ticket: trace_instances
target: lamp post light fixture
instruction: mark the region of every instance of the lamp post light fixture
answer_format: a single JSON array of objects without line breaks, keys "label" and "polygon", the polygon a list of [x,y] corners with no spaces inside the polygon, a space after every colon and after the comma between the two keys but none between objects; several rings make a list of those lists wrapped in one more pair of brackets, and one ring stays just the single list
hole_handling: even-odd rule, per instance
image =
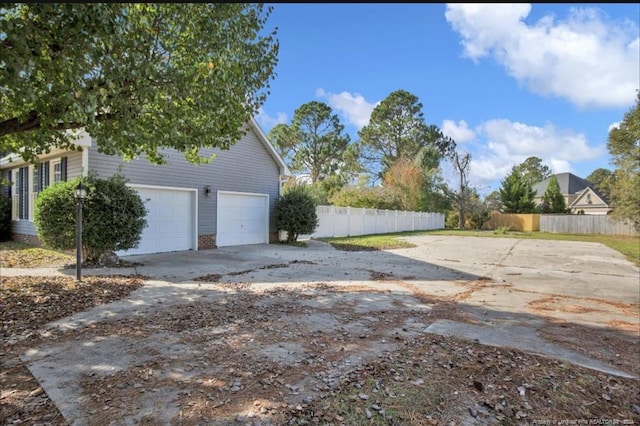
[{"label": "lamp post light fixture", "polygon": [[82,256],[82,218],[83,202],[87,195],[87,190],[80,181],[76,187],[75,186],[74,192],[77,210],[76,211],[76,278],[79,283],[81,280]]}]

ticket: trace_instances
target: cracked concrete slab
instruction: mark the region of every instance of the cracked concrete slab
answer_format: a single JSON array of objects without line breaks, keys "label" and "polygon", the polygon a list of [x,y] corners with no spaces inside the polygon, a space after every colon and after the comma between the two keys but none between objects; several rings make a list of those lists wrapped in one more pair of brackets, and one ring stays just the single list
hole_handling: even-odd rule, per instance
[{"label": "cracked concrete slab", "polygon": [[614,369],[599,361],[584,356],[555,344],[546,341],[538,336],[534,328],[521,326],[507,326],[499,327],[483,326],[447,320],[437,320],[426,328],[424,332],[447,336],[455,336],[473,340],[486,345],[517,349],[565,361],[612,375],[628,378],[636,378],[635,376],[620,370]]},{"label": "cracked concrete slab", "polygon": [[[546,341],[537,333],[553,319],[604,329],[614,320],[640,331],[640,274],[638,268],[607,247],[589,243],[439,236],[405,237],[417,247],[377,252],[340,252],[321,242],[311,241],[308,248],[274,245],[228,247],[214,250],[133,256],[124,259],[141,265],[134,268],[87,270],[85,274],[142,274],[150,278],[143,287],[124,299],[46,325],[42,334],[79,333],[77,339],[65,342],[52,341],[24,355],[23,359],[68,421],[79,426],[88,415],[83,407],[84,395],[78,385],[79,377],[93,373],[104,378],[144,364],[160,352],[168,373],[176,374],[187,387],[190,374],[204,368],[206,357],[183,340],[178,332],[157,331],[141,337],[98,333],[101,327],[150,321],[170,313],[177,316],[199,304],[215,304],[237,292],[259,295],[281,288],[297,294],[294,311],[280,305],[288,302],[285,293],[254,300],[244,308],[263,317],[241,334],[241,323],[212,324],[201,329],[184,331],[211,352],[223,347],[237,349],[240,358],[252,348],[260,358],[295,367],[309,361],[306,348],[286,340],[258,345],[247,336],[281,330],[285,336],[298,336],[310,344],[324,335],[350,336],[357,343],[347,342],[335,349],[335,368],[346,369],[393,348],[395,338],[424,332],[455,335],[495,346],[512,346],[612,374],[629,377],[628,373]],[[153,406],[153,392],[141,396],[134,410],[125,415],[129,422],[141,421],[145,415],[164,419],[176,412],[172,401],[178,396],[172,389],[164,389],[167,407]],[[475,325],[429,317],[440,300],[454,305]],[[283,311],[269,323],[262,323],[274,310]],[[46,270],[50,273],[74,275],[74,270]],[[248,311],[233,312],[239,322]],[[367,337],[375,332],[383,336],[374,341]],[[323,291],[323,286],[332,286],[333,292]],[[88,417],[99,419],[99,412]],[[14,269],[11,274],[25,273]]]}]

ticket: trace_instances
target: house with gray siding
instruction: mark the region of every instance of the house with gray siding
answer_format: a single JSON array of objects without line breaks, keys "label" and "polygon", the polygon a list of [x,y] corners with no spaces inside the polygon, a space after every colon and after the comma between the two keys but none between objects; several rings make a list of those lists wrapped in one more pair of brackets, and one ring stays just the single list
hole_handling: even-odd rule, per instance
[{"label": "house with gray siding", "polygon": [[11,183],[2,191],[12,199],[12,232],[15,240],[38,244],[37,233],[33,223],[33,205],[39,191],[58,182],[85,176],[91,171],[104,178],[119,172],[129,180],[128,184],[139,193],[148,211],[146,219],[148,226],[144,229],[139,247],[117,254],[124,255],[186,250],[208,249],[223,246],[266,243],[278,237],[273,214],[281,189],[281,183],[290,173],[282,159],[277,153],[255,120],[251,120],[246,135],[228,150],[204,149],[200,152],[204,157],[216,153],[216,158],[210,164],[192,164],[186,161],[182,153],[172,149],[161,150],[167,164],[154,165],[143,156],[128,162],[119,157],[99,153],[95,140],[85,133],[75,142],[77,149],[70,151],[55,149],[48,154],[40,156],[38,164],[27,164],[15,155],[0,159],[0,174]]}]

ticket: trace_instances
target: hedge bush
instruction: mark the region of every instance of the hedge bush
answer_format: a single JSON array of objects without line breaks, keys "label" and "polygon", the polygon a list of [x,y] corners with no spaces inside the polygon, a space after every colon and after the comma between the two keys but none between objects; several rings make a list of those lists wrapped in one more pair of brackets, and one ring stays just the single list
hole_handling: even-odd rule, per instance
[{"label": "hedge bush", "polygon": [[277,201],[275,212],[275,219],[277,230],[287,231],[287,243],[291,244],[296,242],[299,235],[313,233],[318,225],[318,220],[316,210],[316,204],[313,196],[305,186],[301,185],[297,185],[288,189],[286,193]]},{"label": "hedge bush", "polygon": [[[126,186],[127,181],[124,176],[117,174],[106,179],[98,178],[94,173],[82,179],[83,186],[87,187],[87,197],[84,202],[83,213],[83,228],[82,237],[84,262],[98,262],[101,254],[113,251],[125,250],[138,247],[143,229],[147,226],[145,218],[147,211],[142,200],[135,190]],[[38,194],[34,208],[34,222],[38,235],[44,246],[61,250],[70,250],[76,247],[76,202],[74,196],[74,190],[80,179],[58,183],[47,188]]]}]

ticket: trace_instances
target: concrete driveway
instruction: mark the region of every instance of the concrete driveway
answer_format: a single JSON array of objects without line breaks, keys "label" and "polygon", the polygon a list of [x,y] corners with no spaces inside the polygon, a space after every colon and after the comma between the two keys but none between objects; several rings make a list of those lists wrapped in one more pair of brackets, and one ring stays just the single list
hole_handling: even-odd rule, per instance
[{"label": "concrete driveway", "polygon": [[[612,338],[637,340],[640,323],[640,270],[616,252],[598,243],[442,236],[417,236],[405,238],[417,247],[377,252],[342,252],[318,241],[310,241],[307,249],[274,244],[223,248],[214,250],[131,256],[123,259],[141,264],[132,269],[88,270],[84,274],[137,273],[150,277],[146,285],[125,300],[99,307],[48,325],[44,333],[53,336],[47,344],[29,351],[22,358],[62,413],[72,424],[90,424],[100,419],[100,409],[90,409],[86,377],[113,377],[156,359],[171,360],[171,368],[165,367],[162,374],[180,376],[183,382],[196,377],[203,352],[202,339],[226,341],[226,349],[236,345],[243,348],[236,357],[297,366],[310,350],[304,340],[314,333],[366,336],[376,331],[382,340],[354,339],[349,350],[335,353],[334,369],[348,369],[393,347],[393,336],[425,333],[450,334],[477,340],[488,345],[508,346],[557,358],[620,376],[637,377],[638,372],[590,355],[551,337],[554,330],[579,330],[576,339],[606,329]],[[136,402],[134,412],[121,412],[120,424],[137,424],[150,417],[165,423],[182,409],[177,402],[158,408],[156,400],[176,401],[181,392],[166,386]],[[311,377],[297,386],[308,392],[296,392],[291,401],[314,397]],[[227,317],[206,322],[201,318],[210,318],[212,306],[225,309]],[[175,328],[177,318],[200,318],[190,327]],[[133,336],[121,330],[135,328],[140,334]],[[168,317],[173,325],[162,328]]]},{"label": "concrete driveway", "polygon": [[247,282],[257,289],[265,289],[283,285],[297,285],[320,282],[338,285],[364,284],[398,293],[412,294],[417,291],[462,302],[470,308],[517,314],[545,312],[546,316],[588,325],[607,326],[613,321],[627,321],[637,326],[640,320],[638,310],[630,314],[619,307],[623,305],[640,305],[640,271],[619,253],[601,244],[579,242],[444,236],[416,236],[404,238],[417,246],[413,248],[373,252],[350,252],[338,251],[321,242],[310,241],[310,248],[299,248],[282,245],[254,245],[203,251],[131,256],[123,259],[144,265],[135,268],[136,272],[158,280],[176,283],[188,283],[208,275],[215,277],[217,282]]}]

